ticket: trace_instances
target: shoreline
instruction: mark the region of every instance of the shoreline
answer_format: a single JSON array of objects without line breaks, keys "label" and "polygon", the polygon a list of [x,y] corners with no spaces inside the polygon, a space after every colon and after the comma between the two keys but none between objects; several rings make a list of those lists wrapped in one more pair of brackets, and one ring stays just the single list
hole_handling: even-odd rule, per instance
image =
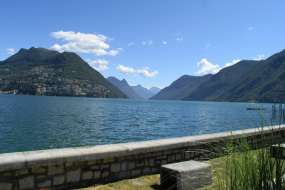
[{"label": "shoreline", "polygon": [[257,128],[194,136],[168,139],[106,145],[73,148],[55,149],[12,153],[0,154],[0,188],[11,187],[20,184],[20,189],[47,188],[53,188],[57,189],[68,188],[79,188],[89,186],[93,184],[99,184],[146,175],[155,174],[159,173],[160,166],[164,164],[189,160],[202,160],[214,158],[223,155],[224,147],[228,142],[239,141],[243,139],[247,141],[256,148],[260,148],[285,141],[285,125],[261,128]]}]

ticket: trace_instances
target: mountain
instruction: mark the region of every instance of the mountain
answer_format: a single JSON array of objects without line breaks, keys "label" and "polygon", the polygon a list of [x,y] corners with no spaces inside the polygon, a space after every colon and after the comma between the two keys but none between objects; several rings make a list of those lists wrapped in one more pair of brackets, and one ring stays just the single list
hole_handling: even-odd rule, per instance
[{"label": "mountain", "polygon": [[126,95],[108,81],[98,72],[91,67],[75,53],[67,52],[59,53],[59,52],[41,48],[35,48],[33,47],[29,49],[22,49],[18,52],[0,63],[0,92],[15,92],[18,94],[41,95],[62,96],[82,96],[99,97],[122,98],[126,98]]},{"label": "mountain", "polygon": [[173,100],[180,100],[184,98],[190,94],[201,84],[209,79],[212,75],[198,76],[194,76],[184,75],[178,79],[171,84],[167,87],[163,89],[157,94],[150,99]]},{"label": "mountain", "polygon": [[150,91],[154,94],[160,93],[159,92],[161,89],[157,87],[152,87],[148,90]]},{"label": "mountain", "polygon": [[121,80],[120,80],[115,77],[109,77],[108,80],[109,81],[115,86],[128,96],[128,98],[135,99],[148,99],[159,92],[160,90],[159,88],[155,87],[148,89],[140,85],[132,86],[131,87],[125,79]]},{"label": "mountain", "polygon": [[129,97],[127,98],[136,99],[142,99],[142,97],[140,97],[128,83],[125,79],[121,80],[118,79],[114,77],[108,77],[108,81],[110,82],[119,89],[125,94]]},{"label": "mountain", "polygon": [[222,99],[220,100],[225,99],[233,101],[246,101],[269,102],[285,102],[285,50],[280,52],[273,55],[265,60],[259,61],[253,69],[245,76],[234,86],[230,89],[231,93],[227,94],[223,94],[218,98]]},{"label": "mountain", "polygon": [[243,101],[266,102],[285,102],[285,49],[284,51],[279,52],[264,60],[256,61],[242,61],[230,67],[225,68],[215,75],[207,82],[203,84],[193,93],[189,94],[190,95],[184,99],[187,100],[202,100],[225,101]]},{"label": "mountain", "polygon": [[136,93],[137,94],[144,99],[148,99],[154,95],[154,93],[148,89],[140,85],[135,85],[137,86],[132,86],[133,89]]},{"label": "mountain", "polygon": [[232,94],[232,89],[238,85],[243,78],[249,75],[250,71],[254,69],[259,66],[259,61],[256,61],[244,60],[239,62],[234,65],[223,69],[206,81],[204,82],[191,93],[183,99],[190,100],[197,100],[220,101],[236,101],[233,99],[224,99],[224,97],[230,94]]},{"label": "mountain", "polygon": [[183,76],[174,82],[168,87],[162,90],[155,96],[151,99],[171,99],[188,100],[211,101],[236,101],[247,102],[245,101],[254,102],[285,102],[285,50],[281,51],[264,60],[243,60],[231,66],[220,70],[217,74],[199,77],[187,76]]}]

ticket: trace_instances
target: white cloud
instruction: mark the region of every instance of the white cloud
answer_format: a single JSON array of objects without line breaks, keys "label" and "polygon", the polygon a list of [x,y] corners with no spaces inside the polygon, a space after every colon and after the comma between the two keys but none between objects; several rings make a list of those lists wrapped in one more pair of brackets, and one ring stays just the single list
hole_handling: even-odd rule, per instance
[{"label": "white cloud", "polygon": [[198,68],[197,74],[199,75],[214,74],[218,72],[221,68],[219,65],[215,64],[212,63],[205,58],[201,59],[197,64]]},{"label": "white cloud", "polygon": [[[241,59],[234,59],[231,61],[224,64],[224,66],[221,66],[217,64],[214,64],[209,61],[205,58],[203,58],[197,63],[198,69],[198,71],[196,72],[198,75],[215,74],[218,72],[222,69],[229,67],[236,64],[237,63],[241,61]],[[266,59],[266,56],[262,54],[259,54],[252,59],[257,61],[261,60]]]},{"label": "white cloud", "polygon": [[139,69],[136,70],[137,73],[145,77],[150,78],[155,77],[158,73],[158,71],[151,71],[150,68],[146,67],[145,68]]},{"label": "white cloud", "polygon": [[16,50],[13,48],[7,48],[6,50],[7,54],[11,56],[12,55],[16,53]]},{"label": "white cloud", "polygon": [[250,26],[246,29],[248,29],[248,31],[253,31],[255,28],[252,26]]},{"label": "white cloud", "polygon": [[167,45],[167,41],[162,41],[163,46],[164,45]]},{"label": "white cloud", "polygon": [[69,31],[59,31],[55,32],[52,32],[51,35],[54,38],[62,41],[61,45],[57,43],[50,48],[60,52],[67,51],[75,52],[80,53],[90,53],[94,54],[98,56],[102,56],[109,55],[114,56],[118,54],[120,50],[116,49],[110,49],[110,45],[107,43],[109,39],[106,36],[99,34],[84,33]]},{"label": "white cloud", "polygon": [[241,61],[241,59],[234,59],[230,62],[227,62],[224,66],[223,68],[231,66]]},{"label": "white cloud", "polygon": [[154,43],[153,42],[152,40],[147,40],[149,41],[143,41],[140,43],[144,46],[150,46]]},{"label": "white cloud", "polygon": [[131,74],[135,73],[135,69],[133,68],[122,65],[118,65],[116,69],[117,69],[117,71],[121,72],[119,73],[127,74]]},{"label": "white cloud", "polygon": [[101,59],[97,59],[99,60],[87,60],[87,61],[90,66],[96,70],[101,71],[107,70],[108,68],[109,62],[107,60]]},{"label": "white cloud", "polygon": [[262,54],[258,54],[260,55],[255,56],[253,59],[257,61],[262,60],[266,58],[266,56]]},{"label": "white cloud", "polygon": [[151,71],[149,67],[145,67],[141,69],[137,69],[130,67],[122,65],[118,65],[116,69],[117,69],[118,72],[125,74],[138,74],[145,77],[150,78],[155,77],[158,73],[158,71]]},{"label": "white cloud", "polygon": [[197,64],[198,68],[197,74],[199,75],[214,74],[215,74],[221,70],[222,69],[233,65],[241,61],[240,59],[234,59],[231,61],[224,64],[226,65],[222,66],[218,65],[219,64],[214,64],[209,61],[205,58],[201,59]]}]

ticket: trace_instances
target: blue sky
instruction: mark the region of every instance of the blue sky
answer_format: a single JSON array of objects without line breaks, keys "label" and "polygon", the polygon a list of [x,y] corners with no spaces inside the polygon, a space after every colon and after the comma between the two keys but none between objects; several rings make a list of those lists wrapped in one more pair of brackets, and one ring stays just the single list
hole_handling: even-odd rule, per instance
[{"label": "blue sky", "polygon": [[44,1],[34,0],[21,1],[9,0],[2,0],[0,8],[0,56],[1,60],[6,58],[15,51],[33,46],[38,47],[52,48],[61,51],[76,51],[87,61],[105,76],[115,76],[121,79],[125,78],[132,84],[141,84],[147,87],[156,86],[164,88],[183,74],[198,75],[217,72],[226,65],[230,65],[241,59],[262,59],[285,48],[285,40],[284,36],[285,24],[284,20],[285,16],[285,2],[281,0],[221,0],[217,1],[211,0],[145,0],[141,1],[137,0],[48,0]]}]

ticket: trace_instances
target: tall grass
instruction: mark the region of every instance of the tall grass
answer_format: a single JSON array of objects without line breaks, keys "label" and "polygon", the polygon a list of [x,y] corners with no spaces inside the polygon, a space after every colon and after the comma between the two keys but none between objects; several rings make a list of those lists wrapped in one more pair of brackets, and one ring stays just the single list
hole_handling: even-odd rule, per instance
[{"label": "tall grass", "polygon": [[[222,190],[285,190],[284,176],[285,172],[285,165],[283,160],[272,158],[270,151],[270,148],[264,148],[256,150],[252,150],[252,147],[245,141],[243,141],[238,143],[234,142],[229,143],[229,144],[226,148],[227,153],[222,164],[221,169],[217,171],[217,189]],[[262,130],[264,125],[264,121],[262,118],[261,123],[261,131],[260,129],[261,138],[263,138],[262,134]],[[282,116],[285,114],[281,114]]]},{"label": "tall grass", "polygon": [[284,166],[284,162],[280,160],[271,157],[270,151],[268,148],[257,150],[251,150],[249,146],[245,142],[241,145],[237,146],[235,145],[228,148],[229,154],[225,158],[223,164],[222,162],[221,170],[217,172],[217,185],[219,190],[281,190],[285,189],[285,185],[282,178],[285,173]]}]

